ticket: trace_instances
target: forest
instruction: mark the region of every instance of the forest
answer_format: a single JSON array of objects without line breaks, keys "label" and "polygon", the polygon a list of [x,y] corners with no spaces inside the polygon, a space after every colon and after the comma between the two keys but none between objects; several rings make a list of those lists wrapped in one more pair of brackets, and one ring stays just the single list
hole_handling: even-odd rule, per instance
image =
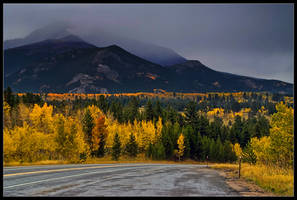
[{"label": "forest", "polygon": [[189,159],[201,162],[205,161],[223,163],[235,163],[241,156],[243,161],[251,164],[262,163],[266,165],[275,165],[285,168],[293,168],[293,97],[282,94],[262,93],[256,92],[192,94],[157,92],[153,93],[127,94],[37,94],[28,93],[20,94],[15,93],[8,87],[4,92],[3,110],[4,114],[3,138],[4,164],[15,161],[24,162],[34,162],[44,160],[66,160],[73,163],[82,163],[89,159],[110,156],[114,160],[118,160],[122,157],[134,158],[140,155],[152,160],[163,160],[180,161]]}]

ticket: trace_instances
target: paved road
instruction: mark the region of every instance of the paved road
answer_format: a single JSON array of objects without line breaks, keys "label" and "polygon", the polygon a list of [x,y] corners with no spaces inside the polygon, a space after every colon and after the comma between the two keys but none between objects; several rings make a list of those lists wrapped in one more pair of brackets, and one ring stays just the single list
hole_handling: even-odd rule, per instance
[{"label": "paved road", "polygon": [[216,170],[210,169],[203,165],[157,164],[83,164],[81,165],[53,165],[41,166],[19,167],[5,167],[3,173],[3,192],[4,196],[236,196],[239,194],[230,188]]}]

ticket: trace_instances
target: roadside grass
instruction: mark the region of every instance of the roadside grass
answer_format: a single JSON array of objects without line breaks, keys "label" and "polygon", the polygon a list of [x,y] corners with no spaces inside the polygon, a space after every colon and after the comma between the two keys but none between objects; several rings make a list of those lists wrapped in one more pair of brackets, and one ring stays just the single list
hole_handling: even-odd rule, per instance
[{"label": "roadside grass", "polygon": [[28,162],[23,162],[15,161],[7,162],[3,162],[3,166],[5,167],[20,166],[24,166],[41,165],[51,165],[66,164],[70,164],[70,162],[69,161],[57,160],[42,160],[44,161]]},{"label": "roadside grass", "polygon": [[75,162],[63,160],[48,160],[33,162],[20,162],[16,161],[8,162],[4,162],[3,165],[4,167],[19,166],[43,165],[47,165],[68,164],[106,164],[127,163],[145,163],[166,164],[201,164],[205,165],[206,163],[205,162],[201,162],[195,161],[188,159],[180,161],[168,160],[153,160],[148,158],[143,154],[138,154],[136,158],[132,158],[127,156],[121,156],[118,161],[112,160],[112,156],[108,155],[107,155],[101,158],[88,158],[86,161],[82,162]]},{"label": "roadside grass", "polygon": [[[282,169],[274,166],[256,165],[250,165],[246,163],[242,163],[241,172],[241,177],[249,181],[252,181],[265,190],[281,196],[294,196],[294,173],[293,169]],[[238,164],[224,164],[216,163],[209,166],[216,169],[230,169],[238,175]]]},{"label": "roadside grass", "polygon": [[162,160],[153,160],[148,158],[143,154],[138,154],[137,157],[133,158],[126,156],[122,156],[116,161],[111,159],[113,158],[109,155],[105,156],[101,158],[90,158],[88,159],[83,163],[88,164],[104,164],[123,163],[146,163],[165,164],[204,164],[206,163],[202,162],[195,161],[188,159],[180,161]]}]

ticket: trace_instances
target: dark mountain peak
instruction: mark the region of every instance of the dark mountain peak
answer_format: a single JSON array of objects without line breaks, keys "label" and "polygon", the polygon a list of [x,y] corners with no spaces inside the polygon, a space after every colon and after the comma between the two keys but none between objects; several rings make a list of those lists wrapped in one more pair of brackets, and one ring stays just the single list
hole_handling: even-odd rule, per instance
[{"label": "dark mountain peak", "polygon": [[113,63],[114,65],[121,66],[121,68],[130,67],[128,68],[133,68],[134,65],[135,69],[141,65],[148,65],[152,67],[154,66],[161,67],[160,65],[153,63],[135,55],[131,53],[119,46],[115,44],[109,46],[101,48],[98,48],[98,52],[94,58],[93,63],[105,63],[103,62]]}]

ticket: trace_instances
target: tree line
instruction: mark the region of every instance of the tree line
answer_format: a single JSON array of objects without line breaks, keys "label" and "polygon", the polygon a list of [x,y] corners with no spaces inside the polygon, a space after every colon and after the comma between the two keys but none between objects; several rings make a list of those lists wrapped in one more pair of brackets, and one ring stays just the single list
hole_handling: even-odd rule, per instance
[{"label": "tree line", "polygon": [[[153,160],[177,160],[190,159],[202,161],[208,160],[215,162],[234,162],[238,157],[238,152],[245,157],[246,161],[252,163],[263,161],[263,154],[275,155],[269,161],[264,159],[266,163],[281,157],[275,157],[276,148],[269,147],[269,153],[260,148],[263,141],[270,144],[278,144],[270,134],[279,134],[274,126],[276,121],[269,122],[266,115],[258,112],[245,119],[240,116],[234,116],[234,123],[224,124],[220,117],[215,116],[213,122],[208,119],[206,114],[201,110],[197,101],[187,101],[182,113],[173,104],[165,105],[162,99],[136,98],[116,97],[106,98],[102,96],[98,99],[76,99],[72,101],[46,101],[39,96],[28,93],[19,98],[10,91],[6,89],[4,97],[4,161],[20,160],[29,162],[46,159],[57,159],[72,160],[77,163],[92,157],[103,157],[110,154],[116,160],[123,156],[135,157],[139,154],[143,154]],[[274,109],[291,113],[292,107],[281,104]],[[284,157],[277,163],[286,163],[291,157]],[[278,116],[276,112],[271,116]]]}]

